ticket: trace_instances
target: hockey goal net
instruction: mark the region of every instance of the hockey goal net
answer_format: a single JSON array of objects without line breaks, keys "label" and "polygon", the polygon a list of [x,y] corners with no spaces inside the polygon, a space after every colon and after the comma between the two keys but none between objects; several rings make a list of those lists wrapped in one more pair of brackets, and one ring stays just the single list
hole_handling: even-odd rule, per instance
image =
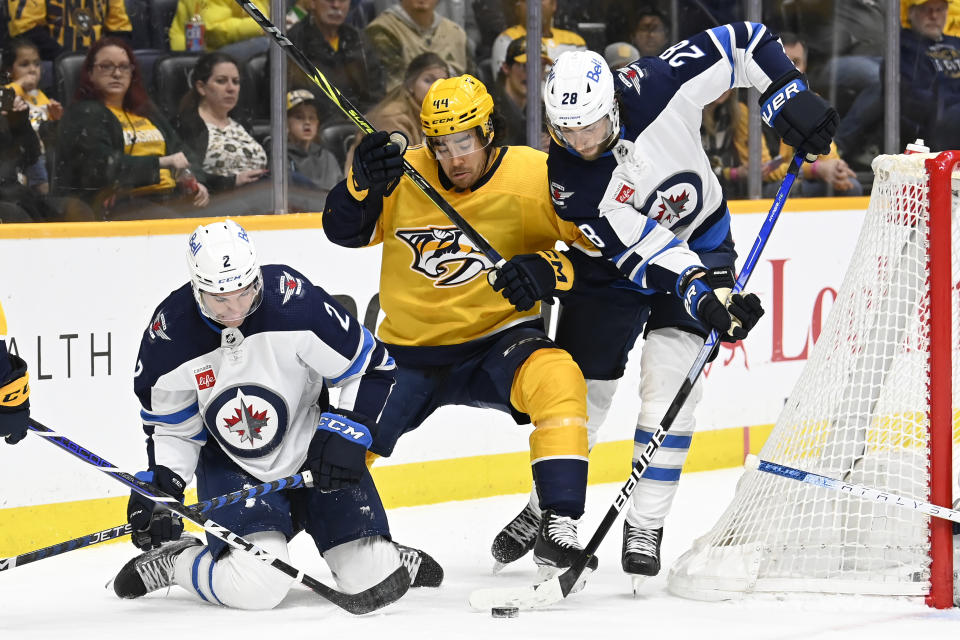
[{"label": "hockey goal net", "polygon": [[[954,170],[960,151],[938,154],[879,156],[874,162],[875,182],[859,240],[836,300],[812,354],[760,454],[760,458],[841,480],[946,506],[953,504],[951,458],[960,420],[957,383],[960,293],[958,218],[960,174]],[[697,599],[729,599],[753,592],[812,592],[926,596],[929,605],[947,607],[954,602],[951,523],[919,513],[753,470],[743,473],[734,498],[715,526],[675,563],[668,576],[670,592]]]}]

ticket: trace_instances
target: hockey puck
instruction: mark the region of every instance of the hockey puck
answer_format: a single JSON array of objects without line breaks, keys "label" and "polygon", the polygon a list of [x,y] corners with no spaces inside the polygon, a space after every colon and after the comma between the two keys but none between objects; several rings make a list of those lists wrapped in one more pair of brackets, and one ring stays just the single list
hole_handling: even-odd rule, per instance
[{"label": "hockey puck", "polygon": [[493,607],[491,610],[492,617],[497,618],[515,618],[519,616],[519,608],[515,607]]}]

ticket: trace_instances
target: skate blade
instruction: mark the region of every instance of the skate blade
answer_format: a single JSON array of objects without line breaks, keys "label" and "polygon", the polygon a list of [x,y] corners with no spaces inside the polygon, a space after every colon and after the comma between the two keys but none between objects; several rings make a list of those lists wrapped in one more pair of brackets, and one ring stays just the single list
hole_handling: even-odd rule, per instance
[{"label": "skate blade", "polygon": [[639,597],[640,593],[641,585],[649,579],[649,576],[639,575],[631,575],[632,587],[633,594],[634,598]]},{"label": "skate blade", "polygon": [[503,563],[499,561],[495,560],[492,570],[492,575],[496,575],[506,567],[508,563]]}]

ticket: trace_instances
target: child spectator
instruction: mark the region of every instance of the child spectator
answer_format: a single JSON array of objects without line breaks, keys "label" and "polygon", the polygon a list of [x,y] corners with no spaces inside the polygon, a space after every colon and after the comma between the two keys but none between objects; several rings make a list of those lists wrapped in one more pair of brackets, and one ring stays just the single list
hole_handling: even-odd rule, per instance
[{"label": "child spectator", "polygon": [[336,184],[344,178],[344,174],[335,156],[315,141],[319,128],[319,114],[315,97],[309,90],[298,89],[287,93],[288,160],[290,165],[290,179],[289,202],[291,210],[323,212],[327,192]]},{"label": "child spectator", "polygon": [[40,139],[40,156],[25,172],[27,185],[41,195],[46,195],[49,191],[49,180],[46,164],[45,145],[55,140],[55,121],[59,120],[63,113],[62,105],[58,101],[49,99],[38,87],[41,70],[41,61],[38,47],[29,39],[22,35],[12,39],[2,53],[4,71],[12,81],[6,86],[12,90],[27,103],[30,123]]}]

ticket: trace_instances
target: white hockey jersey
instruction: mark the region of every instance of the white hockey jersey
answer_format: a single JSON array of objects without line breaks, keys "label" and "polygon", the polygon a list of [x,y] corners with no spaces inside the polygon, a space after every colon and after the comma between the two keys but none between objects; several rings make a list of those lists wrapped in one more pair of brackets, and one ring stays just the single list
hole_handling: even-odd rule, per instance
[{"label": "white hockey jersey", "polygon": [[703,108],[731,88],[754,86],[762,92],[774,81],[795,69],[777,40],[762,24],[737,23],[708,30],[670,47],[657,58],[642,58],[613,73],[621,105],[622,139],[600,159],[590,162],[552,142],[548,160],[552,197],[559,217],[574,222],[633,285],[645,291],[676,291],[678,275],[699,262],[697,254],[715,250],[729,235],[730,219],[724,195],[702,147],[700,129]]},{"label": "white hockey jersey", "polygon": [[244,471],[265,482],[296,473],[302,468],[321,413],[326,407],[326,387],[341,387],[339,407],[377,421],[392,387],[394,363],[381,343],[325,291],[288,266],[281,265],[263,266],[264,289],[262,304],[237,328],[221,328],[200,313],[189,283],[173,292],[158,306],[142,339],[133,386],[142,406],[141,417],[148,437],[149,466],[165,465],[189,482],[197,466],[200,449],[211,436]]}]

